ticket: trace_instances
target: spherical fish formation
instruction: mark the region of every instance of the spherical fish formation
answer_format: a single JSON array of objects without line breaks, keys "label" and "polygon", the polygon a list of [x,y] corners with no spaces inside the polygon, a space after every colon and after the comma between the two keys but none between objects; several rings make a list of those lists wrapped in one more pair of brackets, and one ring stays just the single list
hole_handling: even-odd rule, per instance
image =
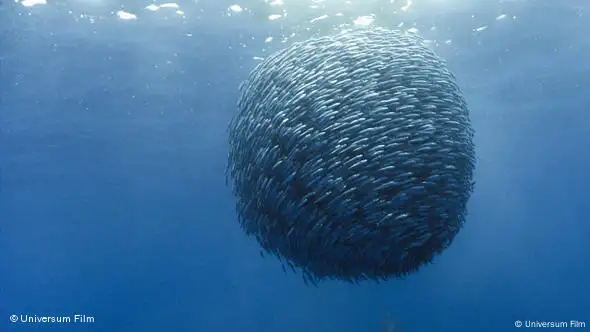
[{"label": "spherical fish formation", "polygon": [[273,254],[290,266],[302,270],[305,281],[316,281],[328,278],[354,282],[404,276],[415,271],[449,246],[464,223],[467,203],[472,192],[475,155],[469,110],[453,75],[442,60],[415,34],[378,28],[349,31],[296,43],[267,58],[256,67],[241,86],[237,114],[229,125],[230,138],[228,168],[240,223],[246,233],[255,237],[265,251]]}]

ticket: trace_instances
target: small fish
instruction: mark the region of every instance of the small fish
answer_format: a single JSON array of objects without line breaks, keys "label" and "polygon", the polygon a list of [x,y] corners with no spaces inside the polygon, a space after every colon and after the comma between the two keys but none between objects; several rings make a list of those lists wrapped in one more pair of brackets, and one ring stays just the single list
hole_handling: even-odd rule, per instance
[{"label": "small fish", "polygon": [[[303,278],[306,284],[317,285],[320,280],[335,279],[357,283],[365,280],[380,281],[408,275],[429,262],[430,257],[446,248],[466,220],[465,206],[474,188],[475,150],[468,106],[453,76],[444,63],[417,35],[381,28],[367,28],[297,42],[267,57],[257,65],[239,88],[238,111],[228,125],[229,149],[226,176],[236,200],[237,219],[245,233],[256,238],[265,250],[281,259],[282,268],[304,271]],[[420,253],[408,250],[420,246]]]}]

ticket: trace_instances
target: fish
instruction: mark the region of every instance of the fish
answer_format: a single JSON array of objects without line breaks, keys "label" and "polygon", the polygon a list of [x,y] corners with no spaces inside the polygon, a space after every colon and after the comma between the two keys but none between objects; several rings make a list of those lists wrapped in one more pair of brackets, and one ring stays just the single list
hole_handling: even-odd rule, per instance
[{"label": "fish", "polygon": [[264,252],[277,256],[291,268],[302,272],[304,283],[315,286],[322,280],[339,280],[352,283],[403,278],[417,271],[443,253],[462,228],[467,218],[467,204],[475,188],[476,153],[469,106],[453,74],[442,59],[431,50],[417,34],[377,27],[348,30],[293,43],[270,55],[256,65],[238,88],[237,110],[228,126],[227,182],[234,196],[238,222],[246,235],[255,238]]}]

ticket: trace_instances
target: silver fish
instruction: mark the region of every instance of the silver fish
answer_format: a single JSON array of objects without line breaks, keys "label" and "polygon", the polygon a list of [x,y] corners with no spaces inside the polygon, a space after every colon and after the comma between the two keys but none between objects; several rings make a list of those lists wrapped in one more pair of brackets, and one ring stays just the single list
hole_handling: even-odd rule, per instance
[{"label": "silver fish", "polygon": [[256,238],[264,252],[277,256],[290,268],[302,272],[306,283],[316,286],[319,281],[334,279],[357,283],[364,280],[381,281],[394,277],[403,277],[416,271],[446,249],[462,227],[467,215],[466,206],[474,188],[475,150],[468,106],[452,74],[441,59],[415,34],[379,28],[354,30],[295,43],[273,54],[257,65],[239,88],[237,113],[228,125],[229,149],[226,176],[235,198],[238,222],[246,234]]}]

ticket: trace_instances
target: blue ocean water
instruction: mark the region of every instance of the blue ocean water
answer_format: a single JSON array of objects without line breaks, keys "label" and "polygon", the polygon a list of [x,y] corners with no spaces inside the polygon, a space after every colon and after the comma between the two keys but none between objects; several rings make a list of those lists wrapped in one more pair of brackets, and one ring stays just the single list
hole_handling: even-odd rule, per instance
[{"label": "blue ocean water", "polygon": [[[261,57],[315,31],[325,34],[328,24],[316,28],[311,18],[349,7],[345,1],[274,1],[274,7],[261,1],[237,3],[207,0],[144,8],[150,3],[101,0],[4,2],[0,13],[0,331],[163,331],[356,332],[383,331],[382,323],[392,320],[396,332],[449,331],[516,331],[515,322],[566,322],[583,330],[590,329],[590,191],[590,92],[590,3],[582,0],[560,1],[358,1],[346,12],[354,17],[375,14],[376,23],[420,30],[455,74],[472,111],[477,156],[476,189],[470,203],[468,221],[450,248],[431,264],[405,279],[376,284],[321,283],[319,288],[306,286],[299,275],[283,272],[277,259],[260,257],[257,242],[245,236],[237,223],[233,198],[224,178],[227,150],[227,124],[235,112],[238,86]],[[71,317],[71,322],[11,322],[11,317]],[[268,15],[282,14],[290,4],[288,16],[268,21]]]}]

